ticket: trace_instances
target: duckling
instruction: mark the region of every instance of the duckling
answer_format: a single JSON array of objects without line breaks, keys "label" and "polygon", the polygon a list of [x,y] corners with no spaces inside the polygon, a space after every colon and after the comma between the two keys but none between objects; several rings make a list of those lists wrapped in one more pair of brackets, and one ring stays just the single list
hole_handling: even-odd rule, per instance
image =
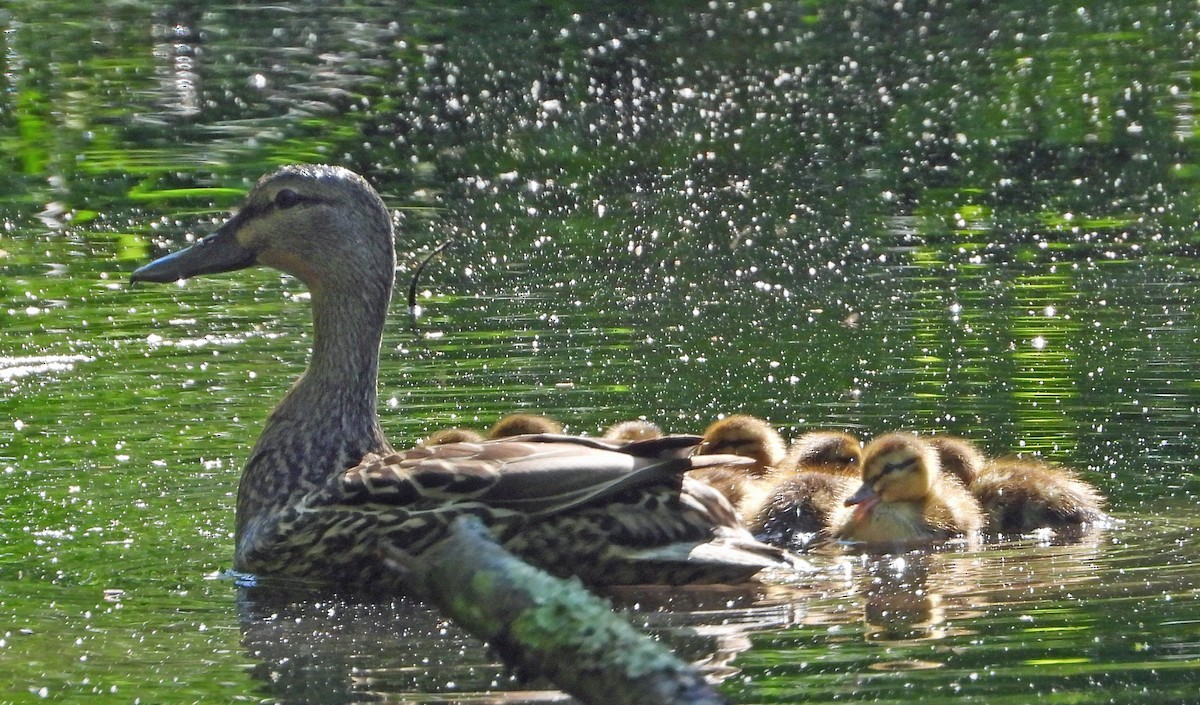
[{"label": "duckling", "polygon": [[294,165],[264,176],[252,189],[241,209],[211,234],[188,247],[136,269],[131,281],[161,283],[266,265],[295,276],[309,289],[314,331],[309,365],[267,418],[242,475],[237,494],[234,567],[256,576],[303,579],[338,589],[350,586],[376,594],[412,588],[385,557],[398,551],[415,559],[446,536],[457,517],[472,515],[483,521],[497,541],[524,561],[559,576],[575,575],[587,584],[740,582],[765,568],[795,565],[786,552],[753,540],[722,496],[683,475],[707,466],[736,464],[738,457],[685,455],[702,440],[694,436],[673,436],[619,445],[586,438],[546,434],[474,443],[460,442],[395,451],[384,437],[377,413],[377,384],[381,346],[395,275],[395,241],[391,215],[375,190],[358,174],[334,166]]},{"label": "duckling", "polygon": [[766,499],[769,483],[767,479],[785,457],[785,447],[782,437],[769,423],[757,417],[737,414],[714,422],[706,429],[697,451],[697,455],[718,454],[730,454],[752,459],[751,465],[710,467],[691,473],[693,477],[709,484],[725,495],[743,517],[754,514]]},{"label": "duckling", "polygon": [[867,445],[863,452],[862,483],[856,492],[844,500],[845,506],[833,520],[832,536],[838,539],[876,545],[902,545],[942,540],[976,534],[984,522],[979,504],[957,479],[941,474],[938,454],[931,445],[913,434],[894,433],[879,437]]},{"label": "duckling", "polygon": [[821,431],[805,433],[793,441],[782,466],[789,471],[772,484],[767,500],[753,515],[746,516],[747,527],[759,539],[776,546],[790,546],[807,543],[827,530],[832,516],[857,487],[861,457],[861,442],[853,436],[840,432]]},{"label": "duckling", "polygon": [[1106,522],[1108,518],[1103,509],[1104,499],[1098,490],[1069,470],[1043,461],[1004,456],[990,461],[969,488],[987,512],[987,531],[1002,533],[1024,533],[1041,528],[1068,530]]},{"label": "duckling", "polygon": [[642,419],[635,419],[616,423],[607,428],[602,437],[603,440],[616,441],[630,441],[647,440],[664,436],[662,429],[655,423]]},{"label": "duckling", "polygon": [[790,444],[782,466],[801,472],[813,472],[844,477],[858,478],[860,474],[860,464],[862,457],[862,442],[853,435],[840,432],[828,431],[813,431],[802,434]]},{"label": "duckling", "polygon": [[736,414],[714,422],[705,431],[697,454],[730,454],[750,458],[755,462],[745,468],[745,473],[758,477],[764,476],[780,464],[786,453],[783,439],[771,425],[762,419],[748,415]]},{"label": "duckling", "polygon": [[465,442],[470,443],[477,443],[484,440],[484,436],[475,430],[459,427],[451,427],[440,429],[419,442],[418,445],[423,446],[432,446],[453,443]]},{"label": "duckling", "polygon": [[982,506],[985,516],[985,530],[990,533],[1025,533],[1039,529],[1075,530],[1087,525],[1102,523],[1109,519],[1103,510],[1104,499],[1098,490],[1069,470],[1043,461],[1013,457],[989,459],[969,440],[948,436],[934,436],[928,440],[938,452],[944,469],[959,477]]},{"label": "duckling", "polygon": [[487,436],[491,439],[497,439],[529,434],[557,434],[562,432],[563,428],[562,424],[547,416],[523,413],[514,413],[499,419],[489,430]]},{"label": "duckling", "polygon": [[964,486],[969,488],[987,464],[987,458],[977,446],[969,440],[955,436],[943,435],[934,435],[925,439],[937,452],[941,465],[942,471],[958,478]]}]

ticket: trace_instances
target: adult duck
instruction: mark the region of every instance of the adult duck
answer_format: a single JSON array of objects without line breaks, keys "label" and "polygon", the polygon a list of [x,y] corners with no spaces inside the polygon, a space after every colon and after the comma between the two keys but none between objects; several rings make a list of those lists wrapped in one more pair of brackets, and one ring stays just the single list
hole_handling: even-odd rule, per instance
[{"label": "adult duck", "polygon": [[443,536],[452,518],[468,513],[482,518],[498,541],[525,560],[558,575],[576,575],[590,584],[731,582],[745,579],[765,567],[787,564],[787,554],[752,539],[726,501],[710,488],[682,477],[690,469],[735,461],[727,457],[686,457],[697,437],[671,437],[621,445],[565,436],[543,435],[474,443],[451,443],[395,452],[385,439],[378,421],[376,387],[381,341],[393,284],[395,263],[392,220],[381,198],[364,179],[345,168],[291,165],[261,178],[240,208],[221,228],[187,248],[134,271],[133,282],[167,282],[265,264],[299,278],[311,293],[314,333],[309,366],[270,414],[242,474],[237,499],[235,569],[261,576],[301,577],[362,589],[404,588],[403,580],[380,556],[386,549],[416,556]]}]

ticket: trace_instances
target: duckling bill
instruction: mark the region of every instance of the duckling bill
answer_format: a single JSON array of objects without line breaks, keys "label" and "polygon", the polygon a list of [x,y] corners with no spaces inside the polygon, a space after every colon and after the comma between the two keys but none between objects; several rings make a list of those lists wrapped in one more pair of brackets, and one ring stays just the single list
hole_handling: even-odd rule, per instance
[{"label": "duckling bill", "polygon": [[242,474],[237,496],[235,569],[261,576],[285,576],[312,579],[351,589],[404,589],[403,581],[382,561],[383,546],[416,555],[443,537],[452,519],[466,512],[481,518],[500,542],[527,561],[558,575],[575,575],[591,584],[737,582],[767,567],[789,565],[788,554],[752,539],[723,496],[683,476],[690,470],[741,461],[725,456],[687,456],[700,438],[673,436],[620,444],[552,434],[489,441],[449,443],[396,452],[387,441],[378,422],[376,389],[382,336],[393,286],[395,258],[391,215],[374,189],[361,177],[343,168],[290,165],[260,179],[240,210],[215,232],[184,250],[147,264],[133,272],[132,281],[165,282],[263,265],[295,276],[310,290],[314,332],[309,366],[269,415]]}]

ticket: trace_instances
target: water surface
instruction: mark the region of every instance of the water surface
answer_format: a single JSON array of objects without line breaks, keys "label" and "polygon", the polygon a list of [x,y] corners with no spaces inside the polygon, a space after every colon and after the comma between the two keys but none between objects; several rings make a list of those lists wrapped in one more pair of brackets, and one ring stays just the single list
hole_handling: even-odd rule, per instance
[{"label": "water surface", "polygon": [[551,413],[579,434],[642,415],[675,432],[696,432],[723,413],[756,413],[791,435],[819,427],[870,435],[898,428],[965,434],[993,453],[1028,452],[1077,468],[1109,496],[1118,525],[1075,542],[1028,536],[966,550],[865,559],[831,550],[812,554],[813,576],[775,576],[761,589],[699,594],[620,594],[617,602],[715,675],[735,702],[1058,702],[1187,702],[1200,684],[1198,529],[1200,367],[1195,7],[1188,3],[758,3],[628,3],[604,11],[561,4],[433,5],[279,3],[256,9],[211,3],[166,8],[135,1],[99,9],[16,1],[0,11],[4,66],[0,86],[0,634],[0,701],[127,702],[469,702],[557,700],[545,684],[518,684],[484,648],[417,602],[247,598],[228,577],[236,477],[266,413],[304,366],[309,342],[306,294],[293,279],[258,270],[163,287],[128,287],[129,271],[218,223],[259,173],[295,160],[342,164],[368,176],[396,211],[402,283],[423,253],[451,235],[456,242],[419,282],[424,316],[412,326],[399,299],[384,344],[381,395],[385,428],[398,447],[447,424],[484,427],[514,409]]}]

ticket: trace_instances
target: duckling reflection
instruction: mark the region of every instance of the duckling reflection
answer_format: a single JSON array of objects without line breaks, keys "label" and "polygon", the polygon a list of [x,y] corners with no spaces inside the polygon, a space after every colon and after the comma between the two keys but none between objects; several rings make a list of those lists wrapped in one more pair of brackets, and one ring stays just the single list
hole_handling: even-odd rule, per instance
[{"label": "duckling reflection", "polygon": [[862,483],[856,492],[845,500],[845,506],[833,520],[832,537],[884,548],[935,542],[958,537],[973,538],[984,523],[979,504],[957,479],[941,473],[939,456],[932,446],[913,434],[895,433],[876,438],[863,450]]},{"label": "duckling reflection", "polygon": [[865,639],[870,640],[906,640],[940,638],[939,630],[945,619],[941,597],[929,591],[929,575],[933,553],[910,553],[900,556],[891,556],[869,560],[864,567],[862,579],[864,605]]}]

